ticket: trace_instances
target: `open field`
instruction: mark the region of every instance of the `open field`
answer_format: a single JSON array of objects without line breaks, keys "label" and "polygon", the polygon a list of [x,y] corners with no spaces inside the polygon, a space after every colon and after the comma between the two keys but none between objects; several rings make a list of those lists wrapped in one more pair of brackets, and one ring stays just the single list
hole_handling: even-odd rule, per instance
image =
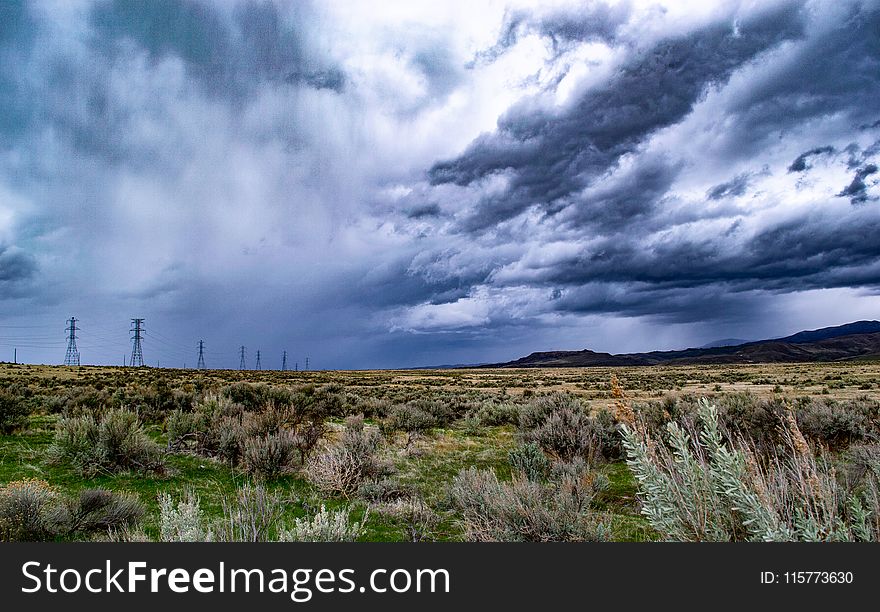
[{"label": "open field", "polygon": [[[119,522],[115,537],[170,539],[160,517],[160,493],[170,494],[173,511],[183,514],[179,501],[199,499],[197,518],[206,529],[231,512],[238,491],[252,483],[269,496],[272,539],[298,519],[314,523],[322,505],[347,525],[364,522],[347,535],[362,540],[570,539],[642,540],[686,537],[658,531],[644,513],[645,503],[621,445],[620,423],[642,423],[653,440],[664,438],[660,420],[695,424],[699,397],[716,402],[725,436],[749,435],[757,448],[783,449],[779,417],[790,404],[807,441],[840,474],[851,472],[853,450],[876,459],[880,418],[880,362],[853,363],[674,367],[316,372],[212,371],[135,368],[0,365],[0,421],[6,432],[0,438],[0,486],[32,478],[43,482],[52,503],[70,506],[84,488],[128,492],[143,508],[136,520]],[[514,496],[513,505],[533,504],[525,518],[475,516],[481,499]],[[43,534],[50,539],[106,538],[107,525],[100,521],[95,529],[74,528],[68,527]],[[529,527],[485,525],[495,520],[526,521]],[[867,484],[841,483],[862,496]],[[339,475],[340,456],[355,463]],[[308,524],[286,538],[303,540]],[[550,510],[564,506],[570,514],[555,517]],[[18,484],[4,487],[7,498]],[[138,423],[124,420],[135,412]]]}]

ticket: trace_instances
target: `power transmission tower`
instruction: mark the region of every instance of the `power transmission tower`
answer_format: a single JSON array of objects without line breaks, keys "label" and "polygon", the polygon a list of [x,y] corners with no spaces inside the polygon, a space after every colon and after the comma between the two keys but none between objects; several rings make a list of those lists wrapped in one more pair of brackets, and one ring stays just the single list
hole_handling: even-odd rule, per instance
[{"label": "power transmission tower", "polygon": [[283,351],[282,367],[282,371],[286,371],[287,369],[287,350]]},{"label": "power transmission tower", "polygon": [[308,371],[309,369],[309,357],[306,357],[305,362],[305,371]]},{"label": "power transmission tower", "polygon": [[134,334],[132,351],[130,361],[130,365],[133,367],[142,367],[144,364],[142,350],[142,334],[144,330],[143,326],[144,320],[143,318],[135,318],[130,320],[133,326],[133,328],[129,331]]},{"label": "power transmission tower", "polygon": [[260,350],[256,350],[256,357],[255,370],[261,370],[261,354]]},{"label": "power transmission tower", "polygon": [[203,352],[204,344],[203,340],[199,340],[199,351],[197,369],[206,369],[205,361]]},{"label": "power transmission tower", "polygon": [[295,371],[299,372],[298,367],[298,362],[295,362]]},{"label": "power transmission tower", "polygon": [[79,365],[79,353],[77,349],[76,342],[77,337],[76,334],[77,329],[75,317],[71,317],[68,321],[68,326],[66,330],[68,333],[68,342],[64,365],[69,366]]},{"label": "power transmission tower", "polygon": [[245,370],[247,369],[245,356],[245,350],[246,350],[244,345],[243,344],[240,348],[240,365],[239,369],[241,370]]}]

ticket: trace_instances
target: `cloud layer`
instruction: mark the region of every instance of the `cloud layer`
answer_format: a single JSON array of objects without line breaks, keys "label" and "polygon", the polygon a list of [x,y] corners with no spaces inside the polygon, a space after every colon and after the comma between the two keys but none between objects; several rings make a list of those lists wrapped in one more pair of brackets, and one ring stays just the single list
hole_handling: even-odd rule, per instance
[{"label": "cloud layer", "polygon": [[678,348],[723,337],[761,337],[878,315],[880,199],[880,7],[877,2],[667,3],[467,3],[235,2],[86,0],[58,5],[4,2],[0,14],[0,329],[0,359],[15,346],[34,362],[63,359],[65,317],[78,316],[83,361],[118,363],[128,348],[128,317],[147,318],[146,361],[178,366],[195,363],[195,343],[204,338],[214,367],[235,367],[240,344],[275,368],[284,349],[302,366],[307,354],[315,367],[373,367],[496,361],[540,349],[588,347],[614,351]]}]

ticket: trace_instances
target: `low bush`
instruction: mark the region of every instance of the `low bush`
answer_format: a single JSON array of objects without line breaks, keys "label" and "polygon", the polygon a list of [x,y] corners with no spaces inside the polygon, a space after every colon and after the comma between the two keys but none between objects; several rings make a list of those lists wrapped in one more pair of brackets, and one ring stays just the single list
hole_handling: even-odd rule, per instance
[{"label": "low bush", "polygon": [[404,529],[408,540],[414,542],[428,541],[432,539],[435,530],[440,521],[439,515],[417,496],[413,496],[401,497],[382,503],[375,507],[375,512],[392,519],[400,524]]},{"label": "low bush", "polygon": [[9,434],[19,429],[23,428],[27,425],[30,408],[25,397],[14,389],[0,389],[0,433]]},{"label": "low bush", "polygon": [[295,461],[297,444],[293,433],[287,430],[282,430],[277,432],[246,438],[243,445],[242,458],[242,467],[249,474],[258,478],[267,479],[275,477],[290,470],[293,466]]},{"label": "low bush", "polygon": [[666,441],[657,444],[648,434],[645,424],[636,422],[622,427],[628,463],[638,482],[643,514],[657,531],[670,540],[701,541],[757,540],[769,541],[826,540],[877,540],[880,536],[879,480],[872,478],[858,491],[846,491],[839,483],[825,458],[814,454],[799,428],[792,411],[783,413],[779,427],[784,445],[777,455],[762,459],[754,451],[754,445],[747,439],[724,440],[716,408],[703,399],[698,410],[698,423],[690,427],[674,422],[668,423]]},{"label": "low bush", "polygon": [[30,479],[21,481],[14,481],[0,487],[0,541],[42,541],[54,538],[60,531],[61,516],[63,507],[62,499],[58,491],[43,480]]},{"label": "low bush", "polygon": [[213,534],[209,526],[206,526],[200,507],[200,499],[189,491],[183,499],[175,503],[168,493],[160,493],[158,497],[160,514],[159,521],[159,528],[160,542],[200,542],[213,540]]},{"label": "low bush", "polygon": [[871,428],[871,419],[865,403],[857,402],[824,402],[813,398],[809,402],[799,405],[795,411],[798,427],[806,437],[832,449],[841,449],[866,439]]},{"label": "low bush", "polygon": [[141,520],[145,511],[143,506],[135,496],[102,489],[85,489],[70,497],[64,495],[44,481],[38,480],[13,481],[0,488],[0,541],[40,541],[79,538],[103,531],[132,528]]},{"label": "low bush", "polygon": [[371,503],[383,503],[393,501],[402,498],[414,496],[415,492],[412,486],[403,484],[399,480],[392,478],[384,478],[377,480],[370,480],[362,483],[357,490],[357,497]]},{"label": "low bush", "polygon": [[223,517],[214,526],[215,540],[223,542],[261,542],[278,540],[279,522],[283,512],[283,501],[278,493],[271,493],[262,485],[248,483],[237,490],[234,496],[223,497],[221,504]]},{"label": "low bush", "polygon": [[564,461],[570,460],[575,457],[592,455],[597,449],[591,418],[581,411],[575,411],[568,407],[563,407],[554,410],[535,428],[525,433],[525,438],[535,442],[546,452]]},{"label": "low bush", "polygon": [[242,462],[248,472],[270,477],[293,467],[295,458],[303,465],[325,432],[324,414],[317,410],[314,403],[306,405],[300,403],[284,404],[278,403],[281,399],[295,397],[290,392],[268,387],[241,384],[245,387],[236,386],[230,393],[233,397],[253,403],[259,401],[259,410],[247,410],[245,406],[224,395],[208,395],[197,402],[193,412],[174,411],[169,414],[165,424],[169,439],[169,448],[176,450],[189,450],[200,454],[219,457],[234,465]]},{"label": "low bush", "polygon": [[60,463],[68,463],[85,474],[108,473],[131,470],[137,472],[161,471],[164,467],[161,448],[147,436],[136,414],[124,409],[108,410],[97,419],[92,416],[62,417],[57,424],[55,440],[49,450],[51,460]]},{"label": "low bush", "polygon": [[326,446],[323,451],[312,457],[306,469],[307,478],[321,491],[328,494],[351,497],[364,482],[377,479],[388,470],[378,459],[378,453],[381,437],[375,430],[369,430],[364,427],[362,418],[348,418],[345,430],[337,443]]},{"label": "low bush", "polygon": [[387,416],[382,423],[382,430],[387,434],[396,431],[401,431],[407,433],[407,446],[411,443],[414,437],[438,426],[438,420],[433,414],[425,410],[423,406],[415,404],[394,405],[389,411]]},{"label": "low bush", "polygon": [[550,462],[538,444],[532,442],[516,447],[508,452],[508,461],[513,472],[529,480],[540,481],[546,479],[549,473],[550,467]]},{"label": "low bush", "polygon": [[512,424],[516,424],[519,422],[520,406],[511,403],[503,402],[485,401],[480,404],[479,407],[471,412],[479,421],[482,426],[496,426]]},{"label": "low bush", "polygon": [[460,514],[465,539],[471,541],[599,541],[607,538],[607,529],[590,506],[597,490],[584,481],[546,484],[523,478],[516,478],[509,482],[500,482],[493,470],[479,470],[473,467],[457,473],[449,489],[451,504]]},{"label": "low bush", "polygon": [[363,524],[367,517],[366,512],[361,522],[350,522],[350,511],[347,507],[334,511],[329,511],[322,505],[318,513],[309,518],[296,518],[294,524],[288,529],[282,529],[279,535],[279,540],[289,542],[354,542],[364,534]]}]

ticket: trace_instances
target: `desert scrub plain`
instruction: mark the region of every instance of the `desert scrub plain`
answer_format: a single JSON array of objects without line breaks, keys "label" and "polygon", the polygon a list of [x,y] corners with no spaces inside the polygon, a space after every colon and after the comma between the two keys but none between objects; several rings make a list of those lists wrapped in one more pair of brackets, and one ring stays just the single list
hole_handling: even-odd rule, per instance
[{"label": "desert scrub plain", "polygon": [[880,363],[852,363],[676,367],[309,372],[182,370],[145,368],[65,367],[0,364],[0,540],[430,541],[877,540],[880,536]]}]

